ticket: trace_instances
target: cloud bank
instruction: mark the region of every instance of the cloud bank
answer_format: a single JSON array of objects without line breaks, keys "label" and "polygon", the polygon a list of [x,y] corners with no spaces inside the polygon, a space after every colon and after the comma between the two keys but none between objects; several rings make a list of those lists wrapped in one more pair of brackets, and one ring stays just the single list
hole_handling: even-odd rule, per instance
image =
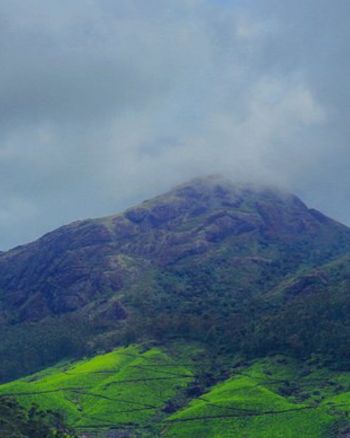
[{"label": "cloud bank", "polygon": [[302,7],[294,1],[244,0],[118,0],[51,0],[2,0],[0,7],[0,246],[4,249],[33,239],[53,228],[76,219],[110,214],[194,176],[212,173],[224,173],[235,179],[275,184],[299,194],[310,204],[350,225],[350,182],[349,116],[350,86],[349,27],[347,21],[350,11],[349,1],[304,0]]}]

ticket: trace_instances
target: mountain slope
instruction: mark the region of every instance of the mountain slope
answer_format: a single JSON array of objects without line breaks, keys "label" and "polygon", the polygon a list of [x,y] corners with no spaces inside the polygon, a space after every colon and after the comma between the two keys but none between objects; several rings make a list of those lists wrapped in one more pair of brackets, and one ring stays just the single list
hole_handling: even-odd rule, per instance
[{"label": "mountain slope", "polygon": [[[154,339],[161,343],[170,338],[195,339],[218,349],[238,349],[250,355],[266,354],[273,346],[270,342],[261,343],[260,339],[269,328],[269,317],[285,302],[271,299],[270,294],[302,271],[326,264],[350,252],[350,229],[305,206],[297,197],[274,189],[234,184],[218,176],[194,180],[118,215],[100,219],[76,222],[49,233],[33,243],[0,254],[0,327],[4,335],[0,343],[0,355],[5,358],[0,365],[0,379],[5,380],[40,369],[65,357],[74,357],[126,343]],[[285,342],[279,349],[289,348]]]},{"label": "mountain slope", "polygon": [[[150,265],[160,267],[173,266],[184,259],[219,256],[218,251],[230,250],[230,256],[244,258],[244,262],[260,264],[271,262],[276,255],[283,257],[283,261],[289,269],[294,269],[301,264],[313,264],[323,262],[350,249],[350,231],[345,227],[306,207],[297,197],[269,189],[262,189],[245,186],[236,186],[225,180],[213,178],[195,180],[172,191],[129,210],[122,214],[103,219],[82,221],[61,228],[46,235],[34,243],[20,247],[0,255],[0,288],[2,292],[2,319],[13,317],[17,321],[41,319],[49,314],[60,314],[76,310],[111,291],[115,293],[138,280],[141,271]],[[267,258],[260,260],[250,259],[265,254]]]}]

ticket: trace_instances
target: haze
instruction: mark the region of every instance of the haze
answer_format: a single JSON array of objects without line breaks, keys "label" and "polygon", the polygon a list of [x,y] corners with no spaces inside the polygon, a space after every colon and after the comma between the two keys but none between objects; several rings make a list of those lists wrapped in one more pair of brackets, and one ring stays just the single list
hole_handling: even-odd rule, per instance
[{"label": "haze", "polygon": [[195,176],[221,172],[234,179],[273,184],[298,194],[305,202],[350,225],[350,177],[349,116],[350,88],[349,24],[350,4],[347,0],[304,0],[302,8],[296,1],[253,0],[249,1],[211,0],[94,0],[57,1],[29,0],[2,0],[0,6],[0,205],[1,250],[29,241],[58,226],[77,219],[111,214]]}]

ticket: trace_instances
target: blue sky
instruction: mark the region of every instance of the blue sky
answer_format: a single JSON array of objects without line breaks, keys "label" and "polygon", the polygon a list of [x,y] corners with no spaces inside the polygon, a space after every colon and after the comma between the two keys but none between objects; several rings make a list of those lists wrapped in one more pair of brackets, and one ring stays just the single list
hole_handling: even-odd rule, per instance
[{"label": "blue sky", "polygon": [[298,194],[309,204],[350,225],[349,136],[350,66],[348,21],[350,6],[348,1],[306,0],[302,2],[267,0],[236,1],[230,0],[83,0],[26,0],[3,0],[0,5],[0,204],[1,249],[5,249],[31,240],[56,227],[77,219],[111,214],[195,176],[221,172],[234,179],[273,184]]}]

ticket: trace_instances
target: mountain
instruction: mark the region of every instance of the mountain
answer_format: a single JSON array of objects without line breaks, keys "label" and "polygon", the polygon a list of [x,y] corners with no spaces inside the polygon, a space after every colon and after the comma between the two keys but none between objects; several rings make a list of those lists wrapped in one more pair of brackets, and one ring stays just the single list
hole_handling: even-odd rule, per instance
[{"label": "mountain", "polygon": [[[34,242],[0,254],[0,327],[3,334],[0,344],[0,379],[4,381],[35,371],[68,357],[78,357],[132,342],[166,343],[174,339],[185,339],[203,343],[221,352],[240,351],[249,357],[282,352],[299,356],[309,355],[316,351],[331,352],[339,363],[346,360],[348,350],[346,312],[349,305],[347,293],[350,246],[350,229],[308,207],[297,197],[270,187],[236,184],[221,177],[213,176],[193,180],[151,200],[113,216],[76,222],[53,231]],[[320,327],[318,335],[309,336],[313,327]],[[340,325],[344,329],[341,336],[336,335]],[[318,317],[323,313],[328,316],[323,321]]]},{"label": "mountain", "polygon": [[0,254],[0,391],[0,436],[72,436],[76,433],[86,437],[239,437],[343,438],[349,434],[350,378],[350,229],[305,205],[298,197],[271,187],[234,183],[218,175],[190,181],[162,195],[110,217],[80,221],[62,227],[33,242]]}]

